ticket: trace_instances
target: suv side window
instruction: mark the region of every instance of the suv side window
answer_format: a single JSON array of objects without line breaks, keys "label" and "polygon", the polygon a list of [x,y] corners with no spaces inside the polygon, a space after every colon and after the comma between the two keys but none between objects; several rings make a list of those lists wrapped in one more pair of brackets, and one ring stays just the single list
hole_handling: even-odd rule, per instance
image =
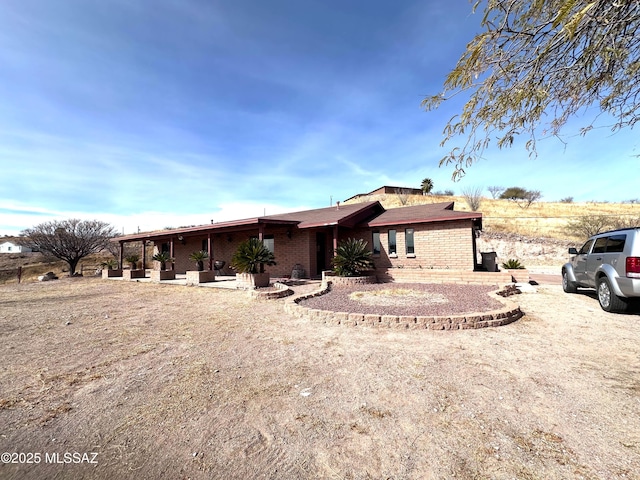
[{"label": "suv side window", "polygon": [[626,239],[626,235],[612,235],[608,240],[606,248],[606,253],[623,253]]},{"label": "suv side window", "polygon": [[607,237],[601,237],[596,239],[593,249],[592,253],[594,254],[605,253],[605,250],[607,241]]},{"label": "suv side window", "polygon": [[592,243],[593,245],[594,240],[588,240],[581,248],[578,253],[580,255],[588,254],[590,250]]}]

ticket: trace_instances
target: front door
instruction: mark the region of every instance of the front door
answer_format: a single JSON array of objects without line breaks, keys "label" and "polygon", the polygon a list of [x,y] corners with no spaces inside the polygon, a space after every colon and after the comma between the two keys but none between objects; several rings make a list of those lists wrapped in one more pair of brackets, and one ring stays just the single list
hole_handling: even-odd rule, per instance
[{"label": "front door", "polygon": [[327,270],[326,259],[326,236],[325,232],[316,232],[316,274],[319,275],[325,270]]}]

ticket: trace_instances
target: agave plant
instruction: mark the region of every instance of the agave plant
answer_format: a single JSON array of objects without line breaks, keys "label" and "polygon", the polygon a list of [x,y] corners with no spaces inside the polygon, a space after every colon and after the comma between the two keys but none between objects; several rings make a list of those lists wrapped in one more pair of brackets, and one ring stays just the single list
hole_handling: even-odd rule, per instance
[{"label": "agave plant", "polygon": [[132,270],[136,268],[137,264],[137,263],[140,259],[139,255],[135,254],[132,254],[125,257],[125,261],[130,264],[130,266]]},{"label": "agave plant", "polygon": [[257,238],[252,238],[241,243],[232,258],[231,263],[232,268],[236,269],[240,273],[264,273],[264,265],[276,265],[274,254]]},{"label": "agave plant", "polygon": [[525,266],[520,263],[517,259],[510,259],[508,260],[502,264],[502,268],[507,269],[525,269]]},{"label": "agave plant", "polygon": [[101,263],[101,267],[105,268],[110,270],[115,269],[118,267],[118,262],[114,259],[109,259]]},{"label": "agave plant", "polygon": [[199,271],[203,271],[204,269],[204,260],[206,260],[209,256],[207,251],[203,250],[199,251],[197,251],[192,253],[189,255],[189,259],[196,262],[198,272]]},{"label": "agave plant", "polygon": [[162,270],[166,270],[166,263],[172,261],[172,259],[168,251],[162,251],[164,252],[159,252],[155,254],[152,258],[155,262],[156,261],[160,262],[160,269]]},{"label": "agave plant", "polygon": [[337,275],[342,276],[359,276],[361,273],[374,267],[374,263],[371,259],[372,253],[369,249],[366,240],[349,238],[339,243],[333,259],[334,270]]}]

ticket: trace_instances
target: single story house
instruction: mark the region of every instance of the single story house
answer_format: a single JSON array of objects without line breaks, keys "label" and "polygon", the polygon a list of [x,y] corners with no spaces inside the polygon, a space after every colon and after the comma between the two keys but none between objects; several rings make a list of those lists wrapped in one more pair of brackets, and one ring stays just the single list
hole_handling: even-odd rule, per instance
[{"label": "single story house", "polygon": [[0,253],[22,253],[31,252],[32,250],[31,248],[19,245],[9,241],[0,244]]},{"label": "single story house", "polygon": [[[241,242],[252,237],[260,238],[273,252],[278,265],[266,267],[272,277],[288,277],[296,266],[302,267],[307,278],[319,277],[322,271],[331,269],[331,260],[339,241],[349,238],[365,239],[372,250],[377,273],[383,276],[396,269],[446,269],[472,271],[477,268],[476,239],[477,231],[482,229],[482,213],[453,211],[454,203],[450,202],[385,209],[378,201],[369,202],[335,206],[298,212],[221,222],[198,226],[126,235],[114,238],[120,245],[120,261],[121,267],[125,243],[132,242],[154,243],[154,251],[168,251],[174,260],[173,268],[178,274],[195,268],[195,263],[187,258],[195,251],[204,250],[209,253],[208,269],[212,269],[212,261],[225,261],[224,274],[234,274],[230,267],[231,258]],[[146,251],[143,247],[141,258],[147,262]]]}]

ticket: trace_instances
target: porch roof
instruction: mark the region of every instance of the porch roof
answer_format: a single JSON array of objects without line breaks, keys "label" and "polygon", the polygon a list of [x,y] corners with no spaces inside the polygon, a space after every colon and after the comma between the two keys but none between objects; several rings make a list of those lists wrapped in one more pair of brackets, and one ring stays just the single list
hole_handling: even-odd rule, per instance
[{"label": "porch roof", "polygon": [[203,225],[119,236],[112,240],[122,242],[165,239],[182,235],[186,236],[199,235],[210,233],[241,230],[253,227],[258,228],[262,225],[288,225],[303,229],[307,228],[338,225],[351,228],[363,221],[369,220],[374,216],[379,214],[385,210],[380,203],[376,201],[357,204],[336,206],[304,211],[221,222]]}]

